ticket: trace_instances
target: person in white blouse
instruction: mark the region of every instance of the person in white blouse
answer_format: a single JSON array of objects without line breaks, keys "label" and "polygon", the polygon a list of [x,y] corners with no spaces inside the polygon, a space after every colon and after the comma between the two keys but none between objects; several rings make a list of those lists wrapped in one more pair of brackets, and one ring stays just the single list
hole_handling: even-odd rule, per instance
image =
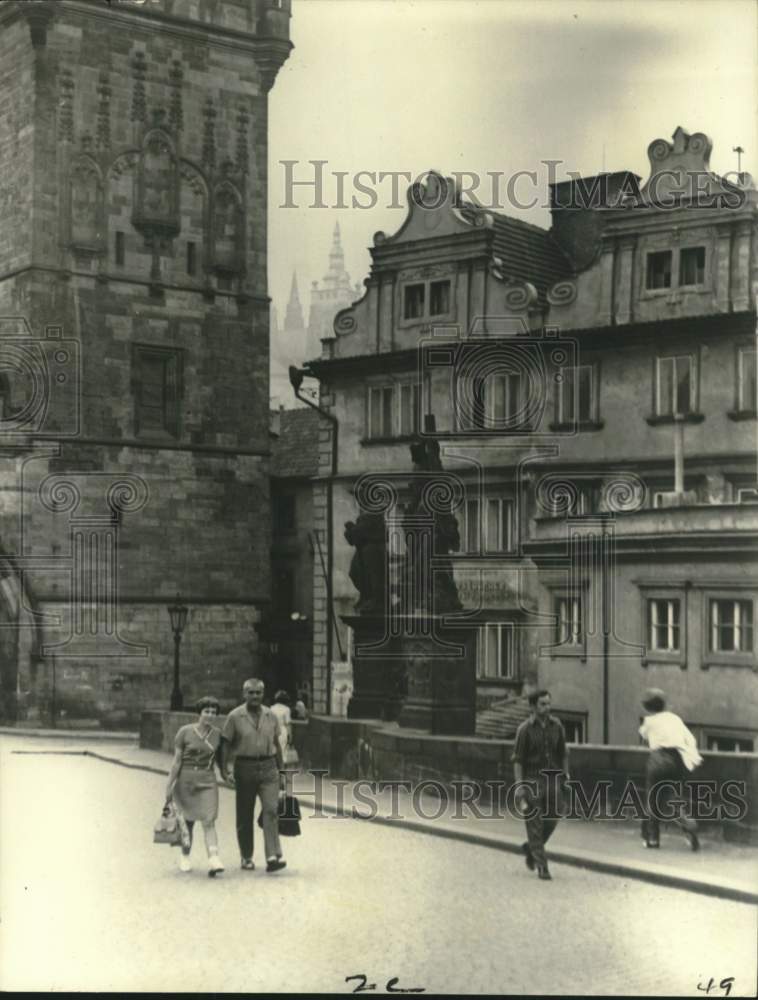
[{"label": "person in white blouse", "polygon": [[664,692],[659,689],[649,689],[643,697],[642,706],[648,714],[639,729],[639,733],[650,749],[646,767],[646,802],[647,816],[642,825],[643,842],[647,848],[658,848],[660,844],[660,818],[673,818],[687,836],[691,849],[696,852],[699,848],[696,821],[686,814],[683,805],[674,801],[674,791],[671,787],[672,781],[683,793],[685,779],[689,773],[702,763],[695,739],[680,717],[666,708]]}]

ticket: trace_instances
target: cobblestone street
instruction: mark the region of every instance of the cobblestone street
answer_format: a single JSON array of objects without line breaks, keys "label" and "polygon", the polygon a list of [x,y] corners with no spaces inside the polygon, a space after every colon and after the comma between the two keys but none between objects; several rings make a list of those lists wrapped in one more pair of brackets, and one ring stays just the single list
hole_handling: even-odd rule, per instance
[{"label": "cobblestone street", "polygon": [[381,993],[395,976],[399,987],[446,993],[696,994],[698,985],[734,976],[731,995],[755,995],[756,914],[753,907],[554,864],[552,884],[537,881],[516,858],[490,849],[344,818],[304,818],[302,837],[285,842],[288,869],[276,875],[264,874],[259,840],[255,873],[239,871],[233,825],[233,795],[222,790],[219,830],[226,873],[214,881],[205,876],[202,842],[194,845],[192,874],[177,871],[178,850],[152,844],[152,827],[161,805],[165,778],[78,756],[8,752],[32,747],[27,743],[3,738],[0,765],[2,792],[1,866],[5,875],[2,887],[2,990],[132,990],[352,992],[364,976]]}]

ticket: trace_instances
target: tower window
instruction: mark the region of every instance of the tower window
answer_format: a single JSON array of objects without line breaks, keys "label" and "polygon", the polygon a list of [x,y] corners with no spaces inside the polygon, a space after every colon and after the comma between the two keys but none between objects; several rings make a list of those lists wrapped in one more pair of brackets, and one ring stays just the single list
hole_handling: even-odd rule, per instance
[{"label": "tower window", "polygon": [[114,248],[115,262],[116,266],[122,267],[125,263],[125,235],[123,232],[119,231],[115,233],[115,243]]},{"label": "tower window", "polygon": [[189,276],[195,276],[197,271],[196,260],[196,243],[189,241],[186,248],[187,255],[186,258],[186,271]]}]

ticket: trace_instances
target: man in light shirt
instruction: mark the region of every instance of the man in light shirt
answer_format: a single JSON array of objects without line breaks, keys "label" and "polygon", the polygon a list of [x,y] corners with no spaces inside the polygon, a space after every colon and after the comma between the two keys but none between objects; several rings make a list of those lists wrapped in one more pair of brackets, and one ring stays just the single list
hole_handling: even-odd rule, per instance
[{"label": "man in light shirt", "polygon": [[[672,818],[682,828],[689,841],[692,850],[697,851],[699,847],[695,821],[686,815],[681,803],[676,807],[672,799],[674,792],[670,786],[673,781],[682,792],[687,774],[703,762],[697,748],[695,738],[676,713],[665,710],[665,695],[660,689],[648,689],[641,704],[648,714],[639,729],[640,734],[650,748],[646,769],[646,786],[647,816],[642,825],[642,834],[645,847],[657,849],[660,845],[660,818]],[[663,811],[663,807],[670,805],[675,807],[673,815],[671,810]]]}]

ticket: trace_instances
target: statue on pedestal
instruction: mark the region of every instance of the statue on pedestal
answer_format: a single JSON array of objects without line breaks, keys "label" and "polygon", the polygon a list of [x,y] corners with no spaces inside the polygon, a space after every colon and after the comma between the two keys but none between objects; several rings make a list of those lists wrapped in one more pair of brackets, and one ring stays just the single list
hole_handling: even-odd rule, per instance
[{"label": "statue on pedestal", "polygon": [[375,614],[382,615],[386,613],[386,591],[387,547],[386,527],[383,513],[372,513],[362,512],[358,517],[356,522],[349,521],[345,524],[344,537],[355,549],[349,571],[350,580],[358,591],[360,596],[355,609],[362,614]]},{"label": "statue on pedestal", "polygon": [[[452,511],[452,493],[448,479],[439,475],[442,471],[439,442],[431,438],[420,438],[411,443],[410,450],[415,474],[411,482],[410,499],[406,506],[403,524],[407,537],[413,538],[414,534],[423,531],[419,526],[418,518],[430,518],[432,525],[432,542],[430,550],[419,544],[413,545],[406,558],[404,607],[409,614],[420,611],[431,614],[440,614],[463,609],[453,575],[452,562],[444,557],[460,549],[460,539],[457,520]],[[433,417],[427,417],[428,430],[434,430]]]}]

